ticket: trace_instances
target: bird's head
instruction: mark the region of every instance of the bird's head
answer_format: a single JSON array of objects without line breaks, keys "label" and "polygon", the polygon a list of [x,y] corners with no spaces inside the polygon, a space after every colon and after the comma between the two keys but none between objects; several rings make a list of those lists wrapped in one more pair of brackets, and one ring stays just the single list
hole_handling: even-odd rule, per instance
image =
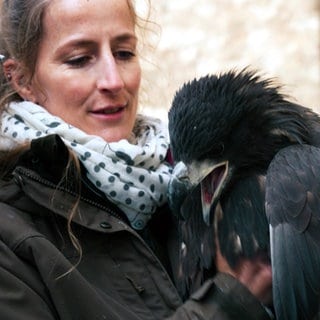
[{"label": "bird's head", "polygon": [[200,187],[205,222],[211,222],[210,211],[226,188],[239,178],[253,174],[265,173],[272,158],[283,147],[292,144],[309,142],[309,128],[304,120],[309,110],[286,100],[272,80],[262,78],[254,72],[245,69],[239,72],[232,71],[219,75],[206,76],[186,83],[175,95],[169,114],[169,129],[172,153],[175,163],[180,163],[175,169],[169,193],[169,201],[174,203],[175,208],[181,207],[184,200],[195,188]]}]

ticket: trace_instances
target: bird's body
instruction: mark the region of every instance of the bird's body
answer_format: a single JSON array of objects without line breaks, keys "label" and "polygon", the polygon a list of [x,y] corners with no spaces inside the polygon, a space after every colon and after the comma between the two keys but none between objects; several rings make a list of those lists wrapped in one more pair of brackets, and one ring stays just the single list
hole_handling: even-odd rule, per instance
[{"label": "bird's body", "polygon": [[[231,267],[235,266],[241,257],[250,258],[262,253],[266,258],[278,259],[270,254],[269,224],[265,210],[265,194],[267,170],[274,156],[281,150],[291,145],[307,145],[320,146],[320,123],[319,116],[311,110],[287,100],[280,92],[280,88],[274,84],[272,80],[266,80],[254,73],[243,69],[240,73],[233,71],[217,76],[208,76],[186,83],[176,94],[169,112],[169,127],[172,150],[175,163],[179,162],[174,171],[174,177],[169,188],[169,197],[173,209],[181,218],[181,230],[183,246],[182,257],[183,261],[182,272],[184,279],[182,287],[186,295],[197,282],[201,273],[203,278],[215,272],[215,238],[219,239],[221,253],[225,256]],[[276,272],[284,272],[278,264]],[[276,232],[275,237],[282,237]],[[275,195],[272,201],[277,202]],[[204,219],[200,216],[204,211]]]}]

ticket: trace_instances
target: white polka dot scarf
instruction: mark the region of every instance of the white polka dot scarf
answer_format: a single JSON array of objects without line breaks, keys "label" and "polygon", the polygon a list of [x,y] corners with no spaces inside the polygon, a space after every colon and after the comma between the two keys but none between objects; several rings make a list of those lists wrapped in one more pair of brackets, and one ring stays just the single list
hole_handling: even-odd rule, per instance
[{"label": "white polka dot scarf", "polygon": [[0,149],[7,150],[17,144],[51,134],[58,134],[68,146],[72,148],[87,170],[90,181],[105,194],[107,198],[120,207],[127,216],[133,229],[142,230],[157,208],[167,201],[166,193],[171,171],[170,165],[165,162],[169,144],[166,126],[159,120],[140,115],[137,118],[132,141],[123,140],[113,143],[108,143],[100,137],[89,135],[78,129],[66,123],[61,119],[52,115],[39,105],[27,101],[16,103],[11,103],[2,114],[0,141]]}]

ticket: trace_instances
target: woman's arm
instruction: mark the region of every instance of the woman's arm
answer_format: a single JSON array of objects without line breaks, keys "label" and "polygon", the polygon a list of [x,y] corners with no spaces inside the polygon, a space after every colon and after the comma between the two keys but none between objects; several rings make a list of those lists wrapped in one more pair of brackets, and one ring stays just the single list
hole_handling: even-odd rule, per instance
[{"label": "woman's arm", "polygon": [[58,318],[54,311],[49,306],[50,302],[45,300],[45,290],[43,286],[39,281],[37,276],[24,264],[19,261],[15,255],[5,244],[0,241],[0,319],[13,320],[33,320],[37,319],[46,320],[57,320]]}]

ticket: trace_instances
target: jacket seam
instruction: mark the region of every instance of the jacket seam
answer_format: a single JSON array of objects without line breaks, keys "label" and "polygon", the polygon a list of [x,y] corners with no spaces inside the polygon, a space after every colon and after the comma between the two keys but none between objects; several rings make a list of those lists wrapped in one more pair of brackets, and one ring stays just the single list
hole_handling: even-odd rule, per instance
[{"label": "jacket seam", "polygon": [[48,239],[43,235],[39,234],[37,235],[30,235],[23,237],[20,239],[19,239],[13,244],[12,249],[15,253],[21,245],[28,240],[32,238],[37,238]]}]

